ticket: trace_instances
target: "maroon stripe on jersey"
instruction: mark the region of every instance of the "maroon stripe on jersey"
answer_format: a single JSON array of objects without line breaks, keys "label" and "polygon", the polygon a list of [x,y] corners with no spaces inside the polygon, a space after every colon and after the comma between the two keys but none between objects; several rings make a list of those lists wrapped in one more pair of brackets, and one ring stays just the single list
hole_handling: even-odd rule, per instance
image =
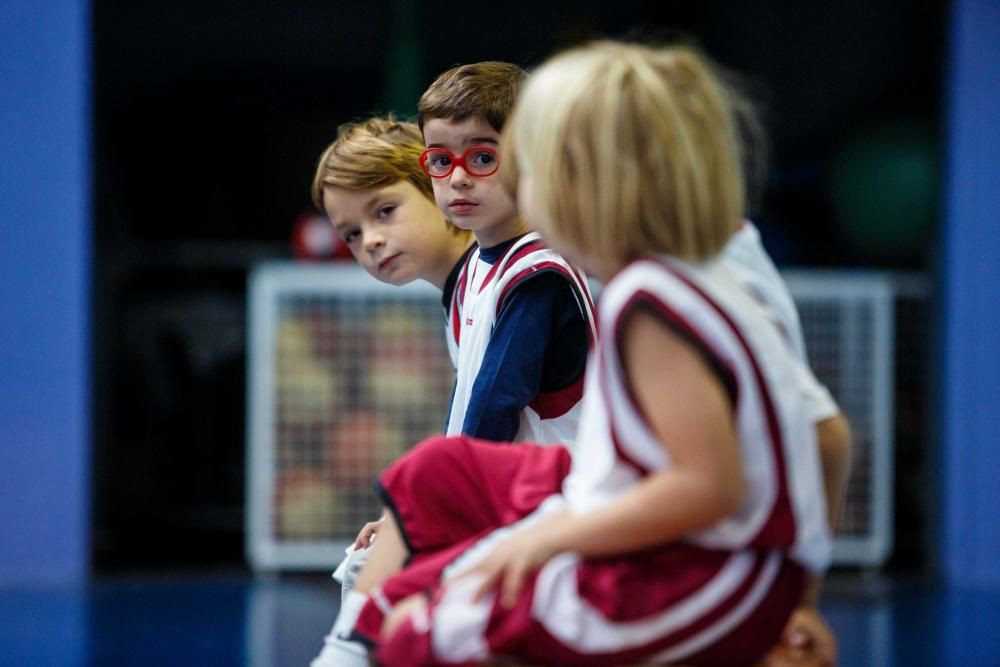
[{"label": "maroon stripe on jersey", "polygon": [[[579,597],[609,621],[620,622],[638,621],[661,612],[695,593],[717,576],[732,556],[732,552],[713,550],[681,542],[612,558],[585,560],[578,566],[576,574]],[[664,572],[677,575],[668,579],[664,577]]]},{"label": "maroon stripe on jersey", "polygon": [[[571,270],[578,280],[581,285],[587,286],[587,279],[581,271],[574,266],[570,265]],[[596,313],[596,308],[590,293],[589,289],[584,289],[584,297],[589,308],[592,313]]]},{"label": "maroon stripe on jersey", "polygon": [[499,260],[494,264],[491,267],[485,277],[479,289],[480,294],[492,280],[495,276],[503,260]]},{"label": "maroon stripe on jersey", "polygon": [[[582,654],[577,646],[563,643],[534,618],[530,602],[536,592],[537,574],[527,581],[513,608],[504,611],[495,603],[486,627],[485,638],[493,655],[513,655],[531,663],[588,665],[633,664],[675,647],[705,631],[723,620],[746,600],[747,595],[758,585],[766,561],[763,555],[754,555],[755,561],[748,574],[726,598],[690,623],[634,648],[599,654]],[[790,613],[800,601],[804,583],[803,570],[791,561],[785,560],[768,590],[759,602],[736,626],[696,653],[677,656],[677,661],[694,664],[728,665],[733,664],[755,664],[777,641]],[[671,580],[673,573],[660,571],[651,587],[672,586]],[[610,600],[625,597],[620,589],[613,587],[602,592],[610,599],[602,605],[615,604]],[[593,568],[599,569],[604,559],[593,559]],[[669,610],[660,608],[653,615],[659,615]],[[637,597],[647,594],[644,589]]]},{"label": "maroon stripe on jersey", "polygon": [[540,240],[534,240],[527,243],[512,254],[501,259],[492,265],[479,288],[480,294],[497,275],[498,270],[502,267],[506,270],[510,266],[525,256],[543,247]]},{"label": "maroon stripe on jersey", "polygon": [[[623,347],[623,339],[625,327],[629,316],[635,313],[637,309],[645,307],[696,348],[719,379],[724,388],[735,412],[739,400],[738,385],[734,371],[722,357],[685,317],[653,294],[644,290],[638,290],[618,312],[615,324],[615,339],[620,358]],[[633,406],[648,424],[648,420],[643,414],[630,383],[625,382],[625,390]]]},{"label": "maroon stripe on jersey", "polygon": [[453,297],[452,301],[451,318],[451,324],[453,339],[456,344],[460,344],[461,324],[461,320],[459,312],[457,299]]},{"label": "maroon stripe on jersey", "polygon": [[[804,581],[800,567],[785,558],[766,593],[753,610],[734,628],[695,655],[677,656],[676,661],[694,664],[755,664],[776,643],[791,612],[801,601]],[[691,624],[639,648],[614,654],[615,662],[632,662],[668,650],[710,628],[732,612],[741,604],[759,581],[766,561],[764,554],[756,554],[755,563],[747,577],[726,599]]]},{"label": "maroon stripe on jersey", "polygon": [[572,273],[577,279],[582,287],[582,297],[586,306],[586,311],[585,315],[590,326],[588,326],[588,347],[592,347],[596,341],[597,328],[596,315],[596,308],[589,290],[586,278],[576,267],[569,265]]},{"label": "maroon stripe on jersey", "polygon": [[790,615],[801,603],[807,580],[805,570],[791,559],[784,559],[766,593],[749,615],[717,641],[692,656],[683,656],[683,662],[690,664],[723,665],[733,664],[733,655],[740,655],[746,664],[757,664],[778,643]]},{"label": "maroon stripe on jersey", "polygon": [[463,266],[459,274],[456,285],[453,292],[451,306],[451,315],[452,335],[457,346],[460,342],[461,324],[461,307],[464,303],[464,298],[467,286],[466,281],[469,263],[475,252],[469,252],[466,256]]},{"label": "maroon stripe on jersey", "polygon": [[689,638],[713,625],[740,604],[758,581],[765,563],[764,557],[758,553],[754,553],[754,563],[744,580],[719,604],[690,624],[662,638],[656,642],[656,650],[663,650]]},{"label": "maroon stripe on jersey", "polygon": [[[700,336],[690,323],[655,296],[645,291],[637,291],[618,313],[614,324],[616,345],[618,351],[617,358],[621,360],[622,338],[625,324],[629,315],[638,307],[647,306],[658,316],[698,348],[708,364],[717,375],[725,388],[735,410],[738,398],[737,384],[732,370],[713,349],[709,343]],[[621,460],[634,468],[644,477],[650,471],[632,456],[620,440],[614,423],[615,417],[609,413],[608,417],[611,425],[611,436],[617,455]],[[624,376],[621,383],[625,394],[636,413],[648,431],[652,432],[650,421],[641,407],[633,389]],[[605,405],[611,405],[606,381],[603,388]],[[620,363],[622,375],[625,367]],[[602,363],[606,363],[601,355]]]},{"label": "maroon stripe on jersey", "polygon": [[564,415],[580,401],[583,395],[584,385],[584,378],[582,374],[577,381],[562,389],[546,393],[539,393],[528,405],[538,414],[541,419],[552,419]]},{"label": "maroon stripe on jersey", "polygon": [[[524,269],[514,276],[504,287],[497,300],[496,312],[496,316],[498,316],[507,297],[512,290],[527,279],[545,272],[553,271],[566,276],[574,293],[579,293],[572,281],[571,275],[562,264],[554,261],[546,261],[539,264],[528,267]],[[590,320],[586,313],[583,312],[585,319]]]},{"label": "maroon stripe on jersey", "polygon": [[[632,457],[630,453],[622,446],[615,424],[614,416],[609,409],[607,415],[609,426],[609,433],[618,458],[623,462],[630,466],[642,477],[649,475],[649,470],[642,464]],[[597,362],[600,366],[600,371],[605,381],[599,383],[602,394],[603,401],[606,406],[612,405],[607,378],[607,362],[601,354],[596,355]]]},{"label": "maroon stripe on jersey", "polygon": [[[612,664],[618,664],[632,662],[669,649],[707,629],[731,612],[741,603],[757,581],[763,566],[763,559],[758,556],[749,573],[734,591],[718,604],[709,609],[695,620],[642,646],[604,656],[614,659]],[[660,581],[650,582],[651,588],[668,582],[668,577]],[[668,609],[663,609],[659,611],[660,615]]]},{"label": "maroon stripe on jersey", "polygon": [[497,264],[503,264],[504,271],[526,256],[538,250],[545,249],[543,242],[539,239],[535,239],[526,243],[510,255]]},{"label": "maroon stripe on jersey", "polygon": [[464,304],[464,299],[467,289],[467,279],[469,267],[473,259],[473,257],[478,255],[478,248],[477,252],[473,252],[468,254],[459,277],[458,285],[456,291],[458,305],[460,309]]},{"label": "maroon stripe on jersey", "polygon": [[710,609],[690,623],[664,635],[640,648],[614,654],[618,657],[639,658],[664,651],[708,629],[739,606],[758,581],[765,561],[761,555],[754,554],[754,563],[749,572],[736,588],[721,602]]},{"label": "maroon stripe on jersey", "polygon": [[749,360],[766,415],[772,455],[776,471],[777,492],[774,506],[770,515],[757,535],[750,541],[749,546],[778,547],[790,546],[795,543],[797,529],[788,489],[787,469],[784,454],[785,449],[777,415],[773,400],[760,368],[759,363],[742,333],[724,309],[696,284],[679,271],[665,264],[650,261],[649,263],[675,276],[703,299],[723,320],[734,335]]}]

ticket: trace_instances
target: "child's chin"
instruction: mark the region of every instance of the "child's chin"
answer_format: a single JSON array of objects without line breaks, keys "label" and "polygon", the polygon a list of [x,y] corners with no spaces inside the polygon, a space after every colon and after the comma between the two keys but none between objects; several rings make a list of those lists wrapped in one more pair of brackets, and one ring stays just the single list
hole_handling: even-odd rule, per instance
[{"label": "child's chin", "polygon": [[396,275],[393,275],[382,281],[397,287],[403,286],[416,280],[416,277],[406,274],[400,274]]},{"label": "child's chin", "polygon": [[482,226],[465,217],[456,216],[450,219],[454,226],[464,231],[474,232]]}]

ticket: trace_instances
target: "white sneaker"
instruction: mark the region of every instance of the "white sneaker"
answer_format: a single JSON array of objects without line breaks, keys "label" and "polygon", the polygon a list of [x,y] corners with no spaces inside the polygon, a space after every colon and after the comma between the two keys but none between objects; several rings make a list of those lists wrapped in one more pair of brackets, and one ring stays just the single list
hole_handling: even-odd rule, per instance
[{"label": "white sneaker", "polygon": [[360,642],[348,641],[337,636],[332,632],[324,638],[324,647],[318,656],[310,663],[310,667],[370,667],[367,649]]}]

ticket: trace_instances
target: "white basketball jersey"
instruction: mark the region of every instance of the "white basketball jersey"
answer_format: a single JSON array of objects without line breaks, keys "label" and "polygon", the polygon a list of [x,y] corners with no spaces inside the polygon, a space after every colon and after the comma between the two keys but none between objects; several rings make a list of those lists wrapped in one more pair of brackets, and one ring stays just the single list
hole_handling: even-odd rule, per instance
[{"label": "white basketball jersey", "polygon": [[686,540],[704,547],[732,550],[755,548],[782,550],[812,571],[821,571],[829,562],[831,547],[814,426],[805,409],[803,395],[797,387],[797,360],[762,310],[722,260],[694,266],[670,259],[636,261],[614,277],[602,292],[598,319],[601,336],[593,350],[588,365],[583,419],[575,447],[572,470],[563,487],[570,507],[583,512],[610,503],[646,475],[671,466],[667,452],[652,431],[628,391],[616,342],[623,315],[639,301],[682,329],[713,359],[734,402],[747,491],[742,509],[702,532],[690,535]]},{"label": "white basketball jersey", "polygon": [[807,403],[807,409],[815,423],[839,414],[839,407],[824,385],[816,378],[810,367],[799,316],[792,297],[784,281],[762,244],[759,232],[751,222],[745,220],[739,229],[731,238],[720,254],[721,260],[727,264],[736,277],[766,310],[770,318],[779,329],[801,363],[798,372],[800,385]]},{"label": "white basketball jersey", "polygon": [[[518,284],[542,271],[555,271],[565,276],[570,283],[581,313],[588,323],[592,339],[596,334],[594,327],[594,310],[588,285],[582,273],[570,265],[558,254],[544,246],[537,233],[528,233],[510,247],[503,257],[492,265],[480,259],[480,249],[476,248],[469,256],[457,279],[448,314],[447,331],[449,351],[456,368],[456,382],[447,431],[448,436],[462,433],[467,406],[499,313],[505,298]],[[579,383],[560,391],[540,395],[523,409],[516,440],[542,444],[559,443],[571,446],[576,434],[581,405],[582,378]]]}]

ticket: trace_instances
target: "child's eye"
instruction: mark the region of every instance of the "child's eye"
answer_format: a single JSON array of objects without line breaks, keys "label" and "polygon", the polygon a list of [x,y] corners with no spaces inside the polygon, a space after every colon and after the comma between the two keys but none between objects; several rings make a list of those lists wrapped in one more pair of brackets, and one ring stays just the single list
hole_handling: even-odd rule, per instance
[{"label": "child's eye", "polygon": [[493,164],[496,159],[495,155],[487,151],[479,151],[473,157],[474,163],[479,166],[489,166]]},{"label": "child's eye", "polygon": [[450,166],[451,162],[450,157],[441,153],[430,158],[429,163],[432,167],[442,169],[446,169]]},{"label": "child's eye", "polygon": [[349,245],[355,242],[359,238],[359,234],[358,230],[350,230],[343,234],[343,240]]},{"label": "child's eye", "polygon": [[378,218],[381,219],[387,218],[396,208],[396,205],[387,205],[378,209],[377,214]]}]

